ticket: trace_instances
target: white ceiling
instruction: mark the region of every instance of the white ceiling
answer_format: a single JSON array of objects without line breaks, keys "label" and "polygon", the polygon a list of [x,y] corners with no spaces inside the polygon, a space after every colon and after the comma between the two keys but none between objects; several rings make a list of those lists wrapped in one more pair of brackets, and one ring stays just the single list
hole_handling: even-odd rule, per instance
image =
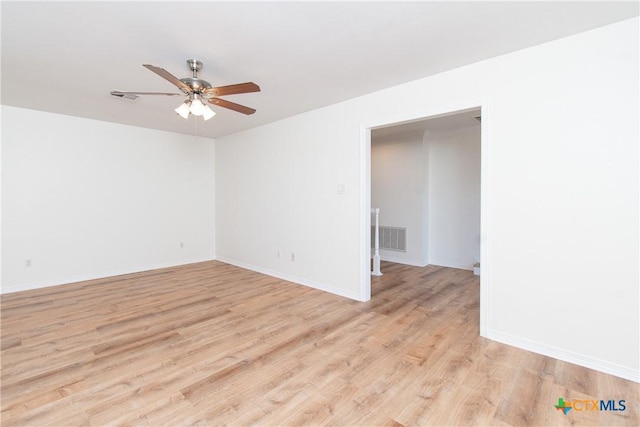
[{"label": "white ceiling", "polygon": [[[2,104],[175,132],[213,137],[226,135],[391,86],[639,15],[637,1],[504,2],[456,1],[425,2],[147,2],[1,2]],[[248,116],[213,106],[218,115],[209,121],[184,120],[172,111],[181,101],[176,97],[142,97],[134,102],[117,99],[108,94],[112,90],[173,92],[173,85],[141,66],[145,63],[160,66],[180,78],[190,76],[185,61],[192,57],[205,63],[199,76],[216,86],[253,81],[261,86],[262,92],[224,97],[231,101],[258,109],[256,114]]]},{"label": "white ceiling", "polygon": [[481,109],[472,109],[470,110],[462,111],[433,118],[421,119],[383,127],[377,128],[371,131],[372,142],[394,138],[399,136],[420,134],[421,135],[425,132],[430,132],[434,133],[455,131],[462,128],[473,127],[480,127],[480,121],[475,118],[481,117]]}]

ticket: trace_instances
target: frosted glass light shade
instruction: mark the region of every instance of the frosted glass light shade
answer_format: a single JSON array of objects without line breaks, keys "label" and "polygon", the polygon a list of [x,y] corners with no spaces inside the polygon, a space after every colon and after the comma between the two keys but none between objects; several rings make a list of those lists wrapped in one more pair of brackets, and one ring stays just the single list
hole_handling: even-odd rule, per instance
[{"label": "frosted glass light shade", "polygon": [[190,110],[189,102],[185,102],[182,104],[177,108],[175,110],[179,115],[186,119],[188,119],[189,114]]},{"label": "frosted glass light shade", "polygon": [[207,105],[203,104],[199,97],[197,95],[191,100],[186,101],[177,108],[175,110],[179,115],[188,120],[189,114],[197,116],[203,116],[204,120],[208,120],[217,114]]},{"label": "frosted glass light shade", "polygon": [[208,120],[217,114],[208,106],[204,106],[203,112],[202,114],[204,118],[204,120]]},{"label": "frosted glass light shade", "polygon": [[198,116],[203,115],[205,108],[204,103],[203,105],[199,98],[195,97],[191,103],[190,112],[195,115]]}]

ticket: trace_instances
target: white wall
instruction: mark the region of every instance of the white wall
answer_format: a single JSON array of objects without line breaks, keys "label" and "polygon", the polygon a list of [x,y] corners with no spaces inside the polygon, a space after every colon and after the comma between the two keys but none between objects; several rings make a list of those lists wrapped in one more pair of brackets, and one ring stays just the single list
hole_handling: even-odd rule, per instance
[{"label": "white wall", "polygon": [[473,125],[449,131],[428,131],[379,136],[372,132],[371,153],[371,206],[381,208],[381,226],[407,227],[407,252],[380,250],[381,258],[385,260],[419,266],[430,264],[471,270],[476,259],[480,258],[480,125]]},{"label": "white wall", "polygon": [[371,206],[380,208],[380,226],[403,227],[407,229],[407,252],[402,252],[380,249],[381,259],[419,266],[427,266],[427,246],[425,237],[427,233],[427,167],[421,132],[376,138],[372,133],[371,158]]},{"label": "white wall", "polygon": [[[358,246],[353,244],[359,242],[359,217],[357,165],[352,163],[359,147],[349,144],[343,146],[335,143],[347,129],[341,128],[339,115],[326,109],[315,113],[311,121],[303,115],[223,138],[224,144],[216,144],[216,252],[218,259],[255,270],[353,298],[358,298],[358,290],[352,285],[359,282],[360,273],[352,264],[360,255]],[[352,138],[358,139],[358,128],[351,129]],[[340,195],[339,186],[345,191]]]},{"label": "white wall", "polygon": [[381,208],[381,226],[407,227],[407,252],[380,250],[381,258],[385,260],[419,266],[430,264],[471,270],[475,261],[480,255],[480,126],[476,125],[445,132],[403,133],[379,136],[372,132],[371,153],[371,206]]},{"label": "white wall", "polygon": [[[483,234],[481,332],[488,337],[639,381],[640,337],[638,174],[639,117],[638,18],[605,27],[384,90],[221,139],[216,142],[217,254],[221,259],[351,297],[366,299],[368,246],[366,241],[370,216],[365,207],[367,140],[360,135],[368,127],[479,106],[483,106]],[[345,184],[345,194],[337,194],[336,184]],[[290,252],[297,254],[294,262],[281,254]]]},{"label": "white wall", "polygon": [[60,115],[2,106],[2,292],[9,292],[210,259],[214,258],[214,141],[182,135]]},{"label": "white wall", "polygon": [[475,260],[480,258],[480,166],[481,162],[480,153],[480,126],[470,126],[447,132],[424,132],[424,143],[428,152],[428,188],[426,192],[428,196],[428,229],[427,233],[429,264],[472,270]]}]

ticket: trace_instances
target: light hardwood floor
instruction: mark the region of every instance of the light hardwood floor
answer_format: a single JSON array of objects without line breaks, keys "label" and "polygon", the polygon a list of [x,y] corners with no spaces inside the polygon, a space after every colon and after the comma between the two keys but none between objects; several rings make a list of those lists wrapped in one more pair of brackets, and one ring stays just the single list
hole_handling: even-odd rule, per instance
[{"label": "light hardwood floor", "polygon": [[[372,301],[361,303],[214,261],[1,296],[2,300],[1,422],[3,426],[129,425],[396,426],[457,425],[639,425],[639,384],[479,338],[479,281],[471,272],[439,267],[420,268],[383,263],[384,276],[372,279]],[[570,411],[566,416],[554,408],[559,399],[626,399],[626,412]]]}]

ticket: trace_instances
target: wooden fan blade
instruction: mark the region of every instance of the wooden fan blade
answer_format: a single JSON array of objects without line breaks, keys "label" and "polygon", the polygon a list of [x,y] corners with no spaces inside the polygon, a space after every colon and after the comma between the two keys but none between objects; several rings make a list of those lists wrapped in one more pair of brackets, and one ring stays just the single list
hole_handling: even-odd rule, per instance
[{"label": "wooden fan blade", "polygon": [[119,91],[111,91],[110,94],[115,96],[132,95],[157,95],[178,96],[184,96],[184,94],[173,93],[155,92],[141,92]]},{"label": "wooden fan blade", "polygon": [[243,83],[225,86],[210,88],[205,90],[204,93],[215,96],[223,96],[227,95],[247,93],[256,92],[260,92],[260,87],[256,84],[252,82]]},{"label": "wooden fan blade", "polygon": [[143,64],[143,66],[176,86],[186,93],[190,93],[191,89],[184,83],[167,71],[165,69],[151,65],[147,64]]},{"label": "wooden fan blade", "polygon": [[249,115],[255,113],[256,110],[245,106],[228,101],[223,99],[217,98],[211,98],[208,102],[214,105],[217,105],[229,109],[245,114]]}]

